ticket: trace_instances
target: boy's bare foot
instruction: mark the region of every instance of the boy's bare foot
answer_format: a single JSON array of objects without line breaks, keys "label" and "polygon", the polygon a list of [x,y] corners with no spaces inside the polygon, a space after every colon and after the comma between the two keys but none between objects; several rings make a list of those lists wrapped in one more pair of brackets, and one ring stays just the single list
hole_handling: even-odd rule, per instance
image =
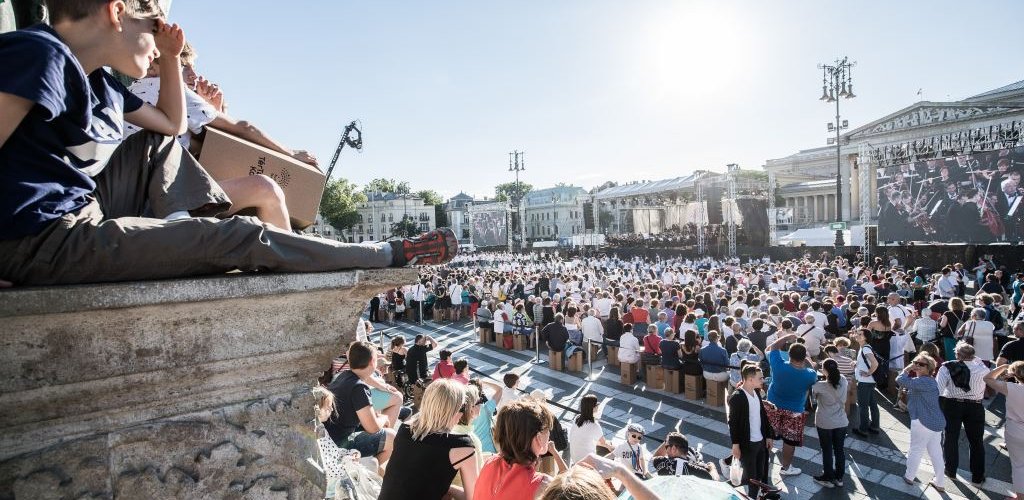
[{"label": "boy's bare foot", "polygon": [[393,266],[398,267],[409,265],[431,265],[445,263],[452,259],[458,252],[458,241],[453,231],[448,228],[439,228],[415,238],[399,240],[391,242],[393,254]]}]

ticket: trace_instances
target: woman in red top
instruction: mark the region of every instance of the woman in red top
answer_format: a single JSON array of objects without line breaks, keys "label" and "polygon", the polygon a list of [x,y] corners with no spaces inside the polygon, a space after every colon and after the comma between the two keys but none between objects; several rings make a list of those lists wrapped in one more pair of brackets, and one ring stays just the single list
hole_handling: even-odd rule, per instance
[{"label": "woman in red top", "polygon": [[493,433],[501,453],[488,459],[481,470],[474,491],[474,500],[533,500],[553,478],[537,471],[539,457],[546,452],[550,452],[558,467],[558,473],[563,473],[568,469],[550,438],[550,433],[553,423],[554,416],[543,403],[527,398],[507,403],[498,413]]}]

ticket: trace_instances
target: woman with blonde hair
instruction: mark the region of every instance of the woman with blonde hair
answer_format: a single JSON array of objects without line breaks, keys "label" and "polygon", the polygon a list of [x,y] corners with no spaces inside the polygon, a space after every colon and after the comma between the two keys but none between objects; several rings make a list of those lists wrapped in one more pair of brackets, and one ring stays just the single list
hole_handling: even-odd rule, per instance
[{"label": "woman with blonde hair", "polygon": [[590,454],[581,463],[587,466],[575,466],[567,472],[554,478],[543,492],[540,500],[613,500],[617,497],[605,481],[612,478],[618,479],[623,485],[632,498],[636,500],[655,500],[660,497],[652,491],[625,466],[618,462]]},{"label": "woman with blonde hair", "polygon": [[[385,473],[379,499],[383,500],[404,499],[439,499],[449,495],[454,498],[472,500],[478,473],[477,463],[472,458],[476,453],[472,439],[467,434],[453,434],[453,429],[476,401],[470,401],[466,385],[447,379],[440,379],[428,385],[424,393],[420,413],[409,423],[403,424],[398,430],[394,443],[394,451]],[[457,472],[460,476],[465,489],[450,486]]]},{"label": "woman with blonde hair", "polygon": [[[1024,499],[1024,361],[1016,361],[1010,364],[1000,365],[984,377],[986,385],[1006,397],[1006,403],[1005,438],[1010,459],[1013,490],[1017,499]],[[1001,380],[1004,374],[1012,376],[1017,382]]]},{"label": "woman with blonde hair", "polygon": [[944,459],[942,444],[942,434],[946,425],[945,417],[939,405],[939,388],[935,379],[932,375],[936,370],[936,361],[928,354],[918,354],[911,363],[907,365],[897,378],[896,383],[909,391],[907,404],[911,419],[910,434],[910,449],[908,453],[907,466],[903,479],[909,485],[913,485],[923,456],[926,450],[932,464],[934,476],[930,483],[937,492],[943,492],[945,484]]}]

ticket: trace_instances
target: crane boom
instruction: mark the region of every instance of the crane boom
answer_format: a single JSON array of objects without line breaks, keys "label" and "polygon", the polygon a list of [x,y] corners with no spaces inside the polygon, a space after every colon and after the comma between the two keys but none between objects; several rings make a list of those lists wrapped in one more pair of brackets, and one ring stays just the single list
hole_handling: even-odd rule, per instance
[{"label": "crane boom", "polygon": [[326,175],[326,179],[329,183],[333,171],[340,156],[342,149],[346,145],[357,150],[362,150],[362,133],[356,121],[351,121],[345,128],[336,150],[329,165]]}]

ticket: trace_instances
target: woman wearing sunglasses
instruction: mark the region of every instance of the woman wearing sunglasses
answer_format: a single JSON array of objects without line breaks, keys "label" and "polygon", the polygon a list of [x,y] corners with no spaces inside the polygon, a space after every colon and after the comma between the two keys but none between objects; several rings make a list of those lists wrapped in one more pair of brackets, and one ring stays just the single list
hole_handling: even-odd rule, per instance
[{"label": "woman wearing sunglasses", "polygon": [[923,454],[927,451],[933,467],[934,477],[930,484],[939,492],[944,492],[945,479],[942,443],[942,433],[946,426],[945,418],[939,404],[939,389],[936,381],[931,375],[935,370],[935,360],[924,353],[916,357],[911,364],[906,367],[896,379],[896,383],[908,391],[908,408],[911,419],[910,436],[910,448],[907,461],[907,468],[903,478],[907,484],[913,485],[916,480],[917,472],[922,460]]}]

